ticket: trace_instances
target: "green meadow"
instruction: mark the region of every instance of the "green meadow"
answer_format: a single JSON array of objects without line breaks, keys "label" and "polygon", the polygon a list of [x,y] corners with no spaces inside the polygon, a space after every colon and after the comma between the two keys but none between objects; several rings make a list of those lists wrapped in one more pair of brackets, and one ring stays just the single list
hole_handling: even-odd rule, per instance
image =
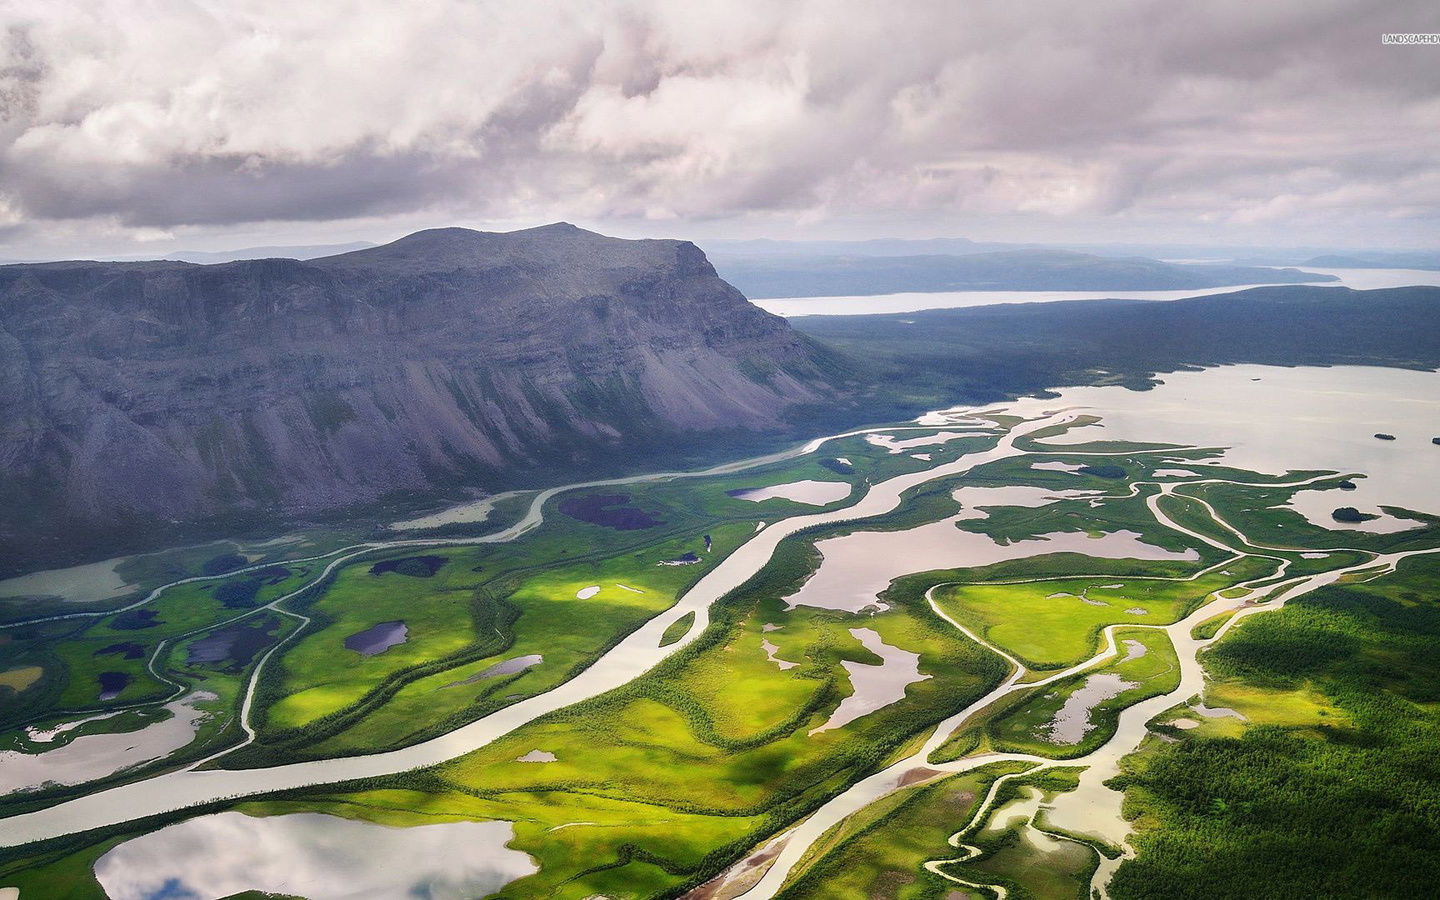
[{"label": "green meadow", "polygon": [[1078,579],[1049,579],[1018,583],[944,584],[933,592],[937,605],[949,615],[1037,671],[1062,669],[1086,660],[1099,650],[1102,629],[1113,624],[1166,625],[1177,621],[1201,605],[1214,592],[1267,572],[1265,562],[1245,559],[1194,579],[1175,581],[1117,575]]},{"label": "green meadow", "polygon": [[[1006,752],[1018,752],[1053,758],[1066,758],[1083,755],[1104,744],[1114,733],[1120,712],[1137,702],[1172,691],[1179,685],[1180,675],[1177,657],[1166,633],[1161,629],[1118,628],[1114,634],[1120,653],[1108,662],[1021,696],[1013,705],[995,712],[985,725],[985,736],[991,748]],[[1128,687],[1084,709],[1083,718],[1088,724],[1077,741],[1059,740],[1050,730],[1058,714],[1076,692],[1085,688],[1097,676],[1103,679],[1117,678]]]},{"label": "green meadow", "polygon": [[995,805],[982,826],[966,835],[964,841],[980,850],[977,857],[942,867],[942,871],[972,884],[1001,886],[1008,896],[1022,900],[1085,900],[1089,895],[1089,880],[1099,861],[1098,853],[1086,844],[1046,832],[1034,824],[1041,816],[1023,809],[1025,800],[1037,801],[1041,809],[1058,795],[1074,789],[1078,773],[1074,770],[1052,769],[1005,781],[995,799]]},{"label": "green meadow", "polygon": [[944,777],[921,786],[904,789],[865,808],[821,840],[801,863],[780,896],[788,900],[863,900],[870,898],[892,898],[896,900],[941,900],[957,887],[954,883],[923,868],[926,862],[949,857],[956,852],[946,842],[972,816],[998,776],[1025,770],[1025,764],[993,764],[965,774]]},{"label": "green meadow", "polygon": [[[501,896],[585,897],[626,886],[625,894],[668,893],[710,878],[730,859],[871,770],[922,730],[986,691],[1004,672],[993,654],[952,639],[945,626],[916,601],[858,622],[847,614],[801,607],[788,611],[781,599],[818,563],[808,537],[785,541],[772,566],[714,610],[711,629],[660,667],[618,690],[545,717],[468,756],[382,789],[419,791],[400,804],[408,813],[504,817],[518,823],[515,845],[541,860],[541,872],[505,887]],[[885,643],[919,655],[922,680],[909,685],[904,698],[839,728],[813,733],[854,689],[842,663],[879,664],[849,631],[858,624],[873,629]],[[307,800],[309,808],[366,810],[376,805],[376,790]],[[555,756],[554,763],[521,761],[536,749]],[[784,668],[767,658],[762,641],[773,643],[777,660],[799,664]]]},{"label": "green meadow", "polygon": [[[929,761],[932,765],[994,751],[1027,754],[1031,761],[985,765],[956,776],[931,770],[844,820],[806,851],[779,896],[841,900],[954,900],[1004,894],[1008,900],[1085,900],[1098,849],[1044,829],[1044,807],[1076,785],[1076,770],[1044,762],[1080,757],[1111,739],[1123,710],[1178,687],[1179,663],[1164,627],[1253,581],[1277,587],[1298,575],[1365,563],[1375,551],[1433,546],[1438,529],[1348,541],[1282,507],[1294,491],[1259,486],[1260,475],[1206,465],[1205,475],[1243,485],[1187,484],[1157,501],[1156,472],[1211,458],[1212,451],[1112,442],[1044,448],[1057,431],[1026,439],[1035,453],[914,487],[890,514],[807,529],[782,541],[768,565],[710,608],[709,625],[696,636],[691,613],[664,630],[663,647],[692,638],[654,668],[619,688],[540,717],[473,752],[425,770],[214,805],[263,816],[315,810],[393,826],[476,819],[514,822],[513,848],[531,855],[540,869],[499,889],[501,898],[672,898],[706,884],[857,781],[918,750],[933,728],[999,686],[1012,668],[998,653],[961,635],[935,608],[1028,668],[1017,690],[974,715]],[[201,688],[217,695],[192,747],[153,768],[177,765],[241,742],[236,714],[256,668],[253,723],[259,738],[210,764],[238,768],[384,751],[431,738],[576,678],[626,636],[664,611],[766,523],[853,504],[868,483],[923,470],[995,444],[993,434],[891,451],[856,435],[811,455],[717,475],[576,490],[549,499],[541,525],[512,542],[376,547],[321,576],[324,560],[176,585],[137,610],[28,626],[7,634],[0,748],[24,746],[23,725],[140,704],[67,736],[144,727],[163,699]],[[1406,843],[1436,807],[1429,759],[1414,749],[1436,743],[1435,560],[1411,560],[1395,576],[1355,578],[1242,621],[1201,657],[1211,677],[1202,696],[1162,714],[1120,778],[1140,853],[1120,865],[1115,898],[1419,896],[1435,865]],[[1034,507],[995,506],[955,524],[1004,545],[1045,535],[1132,532],[1142,542],[1192,559],[1097,559],[1069,551],[899,576],[880,596],[888,608],[858,615],[785,603],[822,563],[818,541],[863,530],[904,530],[957,515],[956,488],[1012,485],[1087,492]],[[134,825],[0,854],[0,882],[30,896],[103,897],[91,873],[96,858],[136,830]],[[885,658],[865,647],[862,636],[917,667],[918,679],[842,724],[835,714],[883,681]],[[753,503],[732,493],[806,480],[849,483],[850,495],[821,507],[778,498]],[[1312,893],[1267,894],[1235,872],[1271,856]],[[446,527],[437,534],[462,540],[521,517],[528,498],[514,498],[488,523]],[[1367,883],[1342,851],[1347,842],[1397,869]],[[1112,625],[1118,654],[1045,685],[1032,683],[1095,657]],[[1235,551],[1208,546],[1156,521],[1150,504]],[[7,813],[93,789],[92,785],[4,803]],[[211,551],[187,563],[204,571],[250,560]],[[127,677],[113,699],[97,700],[103,674]],[[1230,619],[1224,614],[1194,626],[1193,635],[1210,638]],[[888,431],[900,441],[964,427]],[[1085,472],[1033,468],[1046,461],[1089,466]],[[962,828],[971,858],[948,842]],[[1216,523],[1203,499],[1247,539]],[[978,804],[1004,775],[992,807]],[[1364,805],[1380,796],[1383,817]]]}]

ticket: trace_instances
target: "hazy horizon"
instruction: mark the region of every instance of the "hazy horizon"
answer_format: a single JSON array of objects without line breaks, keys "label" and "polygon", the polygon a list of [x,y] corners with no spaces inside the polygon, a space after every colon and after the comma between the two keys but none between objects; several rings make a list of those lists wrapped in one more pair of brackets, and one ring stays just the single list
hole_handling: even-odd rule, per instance
[{"label": "hazy horizon", "polygon": [[[1177,243],[1125,241],[1094,242],[1074,241],[988,241],[961,235],[935,235],[924,237],[899,237],[890,235],[838,238],[775,237],[728,237],[694,238],[660,229],[653,233],[617,234],[598,227],[579,226],[591,231],[629,239],[645,238],[691,240],[709,253],[758,252],[767,244],[780,248],[791,246],[799,251],[823,247],[836,252],[847,246],[859,249],[868,244],[912,245],[915,252],[946,253],[942,250],[927,250],[926,245],[941,242],[968,242],[998,251],[1031,247],[1062,249],[1104,256],[1148,256],[1158,259],[1167,258],[1166,253],[1197,253],[1194,260],[1173,259],[1178,262],[1216,262],[1247,254],[1257,258],[1294,258],[1285,265],[1299,264],[1301,257],[1343,253],[1372,254],[1436,253],[1440,248],[1413,246],[1299,245],[1238,245],[1227,243]],[[455,228],[501,233],[553,225],[558,221],[498,227],[435,224],[404,230],[379,239],[354,238],[342,241],[241,243],[223,234],[192,242],[170,241],[161,246],[150,243],[116,251],[9,258],[0,255],[0,265],[71,261],[150,261],[177,260],[208,263],[242,259],[264,258],[263,250],[307,260],[379,246],[422,231]],[[208,255],[215,259],[190,259]]]}]

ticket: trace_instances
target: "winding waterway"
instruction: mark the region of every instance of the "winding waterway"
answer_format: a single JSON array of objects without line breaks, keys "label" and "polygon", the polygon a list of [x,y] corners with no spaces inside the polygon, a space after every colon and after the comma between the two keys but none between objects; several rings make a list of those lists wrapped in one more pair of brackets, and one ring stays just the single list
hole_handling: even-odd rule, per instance
[{"label": "winding waterway", "polygon": [[[311,785],[386,775],[436,764],[475,750],[543,715],[625,684],[684,647],[706,628],[710,605],[760,571],[783,538],[812,526],[880,515],[898,507],[906,490],[1025,452],[1014,445],[1021,437],[1078,419],[1077,404],[1089,404],[1101,415],[1105,430],[1083,429],[1057,439],[1051,455],[1077,440],[1122,438],[1173,441],[1203,433],[1205,443],[1226,442],[1238,431],[1242,436],[1223,461],[1277,472],[1275,486],[1304,487],[1324,476],[1284,477],[1286,469],[1321,467],[1372,475],[1377,501],[1403,486],[1412,467],[1390,456],[1402,474],[1349,467],[1346,453],[1300,453],[1293,445],[1309,434],[1260,440],[1257,424],[1221,418],[1221,406],[1192,402],[1203,377],[1209,394],[1260,377],[1285,385],[1286,377],[1313,378],[1345,370],[1263,370],[1259,376],[1239,367],[1172,378],[1188,392],[1177,398],[1172,384],[1145,395],[1116,394],[1117,388],[1067,390],[1057,399],[1019,401],[1006,411],[1030,417],[1002,437],[994,448],[874,484],[849,508],[782,519],[760,531],[708,573],[672,607],[623,640],[580,677],[424,743],[386,753],[247,770],[186,770],[168,773],[4,820],[0,846],[14,846],[222,800]],[[1359,570],[1389,569],[1418,550],[1381,556],[1369,554],[1351,567],[1303,577],[1286,577],[1289,564],[1281,560],[1279,570],[1244,584],[1245,592],[1230,598],[1215,597],[1182,621],[1166,626],[1111,626],[1103,631],[1104,645],[1095,658],[1035,681],[1016,659],[958,624],[931,599],[931,609],[960,632],[1006,659],[1013,671],[996,689],[937,726],[917,753],[847,788],[795,827],[763,876],[743,896],[749,900],[772,898],[814,842],[849,815],[915,779],[966,771],[1000,760],[1021,760],[1049,767],[1055,762],[1021,754],[990,754],[944,763],[932,762],[932,754],[976,713],[1004,695],[1065,679],[1116,657],[1115,627],[1164,629],[1178,653],[1181,675],[1177,689],[1123,710],[1114,736],[1094,752],[1063,764],[1087,766],[1076,790],[1056,798],[1048,822],[1055,827],[1122,846],[1130,827],[1120,815],[1120,795],[1102,785],[1145,736],[1149,719],[1204,689],[1198,653],[1246,616],[1257,614]],[[719,474],[813,452],[830,440],[855,434],[896,432],[894,427],[858,431],[820,439],[792,451],[690,474],[670,473],[550,489],[536,497],[522,521],[494,535],[464,540],[379,542],[346,549],[330,561],[327,572],[360,554],[391,547],[508,541],[539,525],[545,501],[569,488]],[[1229,536],[1222,541],[1183,526],[1165,513],[1158,500],[1188,482],[1160,482],[1146,503],[1157,521],[1192,540],[1238,555],[1278,558],[1247,539],[1203,503]],[[1440,375],[1410,371],[1387,376],[1392,392],[1384,417],[1424,408],[1424,398],[1440,397]],[[1374,410],[1329,415],[1324,424],[1333,434],[1368,428]],[[1238,611],[1213,639],[1193,639],[1193,626],[1222,612]],[[662,648],[659,639],[669,625],[692,613],[696,621],[681,641]],[[1103,860],[1093,884],[1101,892],[1119,860]],[[1406,495],[1427,511],[1440,505],[1426,488]],[[956,410],[939,417],[948,422],[966,418],[969,412]],[[1137,396],[1144,400],[1126,421],[1126,405]],[[1188,414],[1166,419],[1166,402]],[[248,722],[253,692],[247,694],[242,721]],[[1354,411],[1348,396],[1330,402]]]},{"label": "winding waterway", "polygon": [[[540,716],[616,688],[644,673],[697,638],[709,623],[709,606],[761,570],[783,538],[811,526],[879,515],[898,507],[903,493],[930,480],[962,474],[970,469],[1024,452],[1014,447],[1015,440],[1039,429],[1074,421],[1078,414],[1069,411],[1020,424],[1000,438],[996,448],[968,455],[925,471],[901,475],[873,485],[854,505],[830,512],[790,517],[762,530],[706,574],[675,605],[628,636],[579,677],[433,739],[397,751],[256,769],[230,770],[188,768],[98,792],[45,809],[5,819],[0,846],[14,846],[180,810],[212,802],[314,785],[382,776],[434,765],[479,749]],[[498,534],[468,540],[379,542],[335,558],[326,568],[327,573],[360,553],[390,547],[506,541],[539,525],[545,500],[572,488],[686,477],[683,472],[558,487],[538,494],[523,520]],[[659,639],[670,624],[693,612],[696,621],[681,640],[661,648]],[[765,463],[815,451],[827,441],[870,431],[862,430],[815,440],[797,450],[761,458]],[[242,723],[253,739],[249,723],[254,699],[253,681],[242,708]],[[717,474],[759,464],[754,460],[710,469],[705,474]]]},{"label": "winding waterway", "polygon": [[[932,610],[970,638],[994,651],[1012,665],[1012,673],[1001,685],[937,727],[919,752],[861,781],[829,801],[793,830],[787,843],[763,877],[739,898],[746,900],[770,900],[782,887],[811,846],[831,829],[856,812],[905,785],[945,775],[969,771],[995,762],[1022,761],[1044,766],[1087,766],[1076,789],[1057,797],[1047,820],[1052,827],[1121,847],[1131,827],[1121,814],[1122,795],[1103,784],[1118,773],[1119,760],[1139,747],[1151,718],[1203,691],[1204,676],[1198,657],[1201,650],[1220,638],[1243,617],[1283,607],[1284,602],[1336,581],[1345,575],[1379,566],[1387,572],[1406,557],[1437,551],[1421,550],[1383,555],[1366,554],[1364,561],[1348,567],[1280,582],[1290,589],[1263,607],[1253,603],[1278,592],[1274,573],[1245,582],[1246,593],[1231,599],[1215,597],[1187,617],[1169,626],[1109,625],[1104,631],[1105,647],[1088,661],[1040,680],[1026,681],[1026,668],[1014,658],[951,619],[928,594]],[[1181,664],[1181,681],[1174,690],[1126,708],[1120,715],[1115,735],[1094,752],[1058,763],[1043,757],[1014,753],[989,753],[944,763],[933,762],[932,755],[973,716],[1006,695],[1059,681],[1115,658],[1119,653],[1114,636],[1116,628],[1163,627],[1176,650]],[[1253,545],[1220,543],[1169,518],[1158,505],[1158,498],[1173,492],[1174,484],[1165,486],[1147,502],[1158,521],[1191,538],[1233,552],[1255,552]],[[1239,610],[1211,639],[1197,639],[1190,634],[1195,625],[1224,612]],[[1091,886],[1106,898],[1105,887],[1119,860],[1102,859]]]}]

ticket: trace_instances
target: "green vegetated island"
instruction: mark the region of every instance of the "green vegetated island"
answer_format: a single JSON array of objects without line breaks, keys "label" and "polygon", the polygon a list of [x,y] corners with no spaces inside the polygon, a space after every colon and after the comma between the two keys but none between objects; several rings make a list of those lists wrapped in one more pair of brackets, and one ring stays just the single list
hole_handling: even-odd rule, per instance
[{"label": "green vegetated island", "polygon": [[[614,687],[544,713],[435,765],[225,799],[132,822],[122,810],[99,827],[0,849],[0,884],[30,897],[104,898],[116,884],[149,897],[193,877],[197,863],[140,839],[193,828],[176,846],[204,847],[205,823],[243,814],[258,828],[311,821],[439,829],[504,823],[495,869],[468,889],[509,898],[981,898],[1083,900],[1105,884],[1113,898],[1424,897],[1439,883],[1440,711],[1440,522],[1397,533],[1330,532],[1283,505],[1299,489],[1341,489],[1347,473],[1294,473],[1282,478],[1226,467],[1211,449],[1120,443],[1047,445],[1076,419],[1032,431],[1017,415],[983,413],[939,427],[902,426],[832,439],[812,451],[712,474],[521,494],[496,507],[488,520],[339,547],[345,536],[318,529],[301,541],[173,551],[132,561],[124,571],[140,591],[79,615],[27,618],[12,608],[0,637],[0,813],[21,824],[111,787],[401,751],[585,681],[601,662],[766,532],[808,515],[738,587],[650,636],[657,664]],[[877,550],[925,533],[993,546],[993,559],[976,567],[915,570]],[[881,581],[870,598],[814,594],[822,558]],[[897,477],[913,479],[893,510],[847,515],[868,492]],[[286,893],[254,865],[256,883],[222,884],[234,896]],[[57,761],[37,775],[15,764],[24,757]],[[1114,815],[1096,814],[1095,791],[1113,796]],[[117,747],[98,764],[85,747]]]}]

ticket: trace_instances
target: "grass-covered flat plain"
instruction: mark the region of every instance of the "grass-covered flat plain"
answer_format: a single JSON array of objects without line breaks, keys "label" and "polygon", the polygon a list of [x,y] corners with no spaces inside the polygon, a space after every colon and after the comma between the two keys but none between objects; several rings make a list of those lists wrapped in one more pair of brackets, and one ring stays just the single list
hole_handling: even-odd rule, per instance
[{"label": "grass-covered flat plain", "polygon": [[1180,679],[1178,658],[1165,632],[1158,629],[1122,628],[1114,630],[1114,638],[1119,647],[1119,655],[1111,661],[1021,695],[1013,707],[995,713],[986,724],[986,737],[993,749],[1060,758],[1079,756],[1103,744],[1113,735],[1119,712],[1139,701],[1174,690]]},{"label": "grass-covered flat plain", "polygon": [[[237,553],[214,547],[128,562],[118,567],[137,583],[170,575],[176,584],[114,602],[118,612],[44,617],[1,630],[15,687],[0,687],[0,746],[39,751],[58,748],[89,733],[130,729],[146,721],[144,714],[96,718],[116,710],[152,710],[192,689],[215,694],[189,748],[147,768],[182,765],[227,750],[213,765],[238,767],[383,750],[431,737],[572,678],[636,627],[672,605],[678,595],[769,521],[817,508],[780,497],[754,503],[731,495],[749,489],[808,480],[845,483],[848,495],[826,508],[843,507],[870,481],[924,470],[926,462],[887,450],[857,435],[829,442],[824,451],[695,479],[671,479],[568,492],[543,502],[541,523],[513,540],[485,541],[521,519],[532,498],[510,498],[484,522],[336,549],[334,538],[280,541],[263,552]],[[982,421],[964,437],[946,436],[932,447],[935,461],[994,445],[999,437]],[[404,626],[403,640],[369,655],[345,645],[367,629],[396,622]],[[0,797],[0,805],[26,808],[82,789],[36,786],[22,795]],[[895,433],[921,442],[941,431],[911,426]],[[42,747],[28,734],[72,722]],[[253,688],[251,710],[240,727],[247,686]],[[511,672],[506,661],[538,659]]]},{"label": "grass-covered flat plain", "polygon": [[[513,823],[509,845],[535,866],[496,889],[504,898],[977,898],[1422,896],[1436,882],[1433,766],[1439,527],[1421,518],[1413,530],[1380,535],[1323,528],[1285,507],[1294,491],[1359,474],[1311,468],[1275,474],[1229,465],[1222,450],[1163,439],[1102,438],[1105,416],[1075,416],[1053,401],[835,439],[808,453],[733,471],[533,495],[539,524],[507,532],[530,508],[516,499],[499,522],[463,523],[322,556],[196,557],[189,578],[128,609],[4,628],[0,753],[54,754],[103,734],[143,734],[178,697],[208,691],[192,742],[140,768],[0,797],[0,813],[41,815],[108,786],[215,774],[243,778],[251,768],[387,754],[514,713],[515,724],[432,765],[231,798],[0,850],[0,885],[31,896],[105,897],[94,866],[136,836],[198,814],[232,810],[256,817],[318,812],[395,827],[466,821]],[[896,565],[825,555],[843,539],[920,530],[941,549],[939,568],[899,572],[857,613],[807,591],[828,565]],[[516,711],[555,690],[579,686],[631,636],[646,634],[660,653],[621,684],[532,716]],[[817,506],[778,496],[756,502],[743,492],[812,481],[845,483],[846,496]],[[702,609],[673,610],[711,574],[744,564],[747,576]],[[1086,810],[1121,798],[1086,775],[1114,764],[1124,801],[1120,832]],[[847,513],[879,484],[908,478],[895,508]],[[758,534],[819,513],[756,562],[744,554]],[[180,892],[194,862],[177,853],[150,874]],[[1137,556],[1087,556],[1084,546],[1120,535]]]},{"label": "grass-covered flat plain", "polygon": [[944,585],[934,593],[938,606],[991,642],[1011,653],[1035,670],[1059,670],[1078,663],[1092,655],[1101,641],[1101,630],[1112,624],[1167,625],[1185,616],[1215,591],[1228,588],[1269,569],[1263,564],[1246,561],[1191,580],[1165,580],[1164,576],[1126,579],[1120,576],[1048,579],[1015,583]]},{"label": "grass-covered flat plain", "polygon": [[[505,702],[544,691],[580,671],[619,638],[673,604],[680,591],[754,530],[749,522],[717,525],[710,530],[711,548],[706,552],[702,534],[643,544],[630,553],[582,561],[563,551],[554,565],[540,565],[530,556],[521,570],[483,551],[436,551],[450,561],[426,580],[390,572],[372,577],[369,566],[351,568],[305,613],[326,623],[310,632],[277,666],[274,703],[266,708],[261,746],[277,741],[305,742],[308,754],[326,756],[348,751],[383,749],[435,731],[435,723],[475,718]],[[405,642],[369,657],[344,647],[346,637],[388,620],[403,620],[409,630]],[[540,659],[516,672],[504,671],[504,661]],[[699,561],[688,565],[662,565],[692,552]]]}]

